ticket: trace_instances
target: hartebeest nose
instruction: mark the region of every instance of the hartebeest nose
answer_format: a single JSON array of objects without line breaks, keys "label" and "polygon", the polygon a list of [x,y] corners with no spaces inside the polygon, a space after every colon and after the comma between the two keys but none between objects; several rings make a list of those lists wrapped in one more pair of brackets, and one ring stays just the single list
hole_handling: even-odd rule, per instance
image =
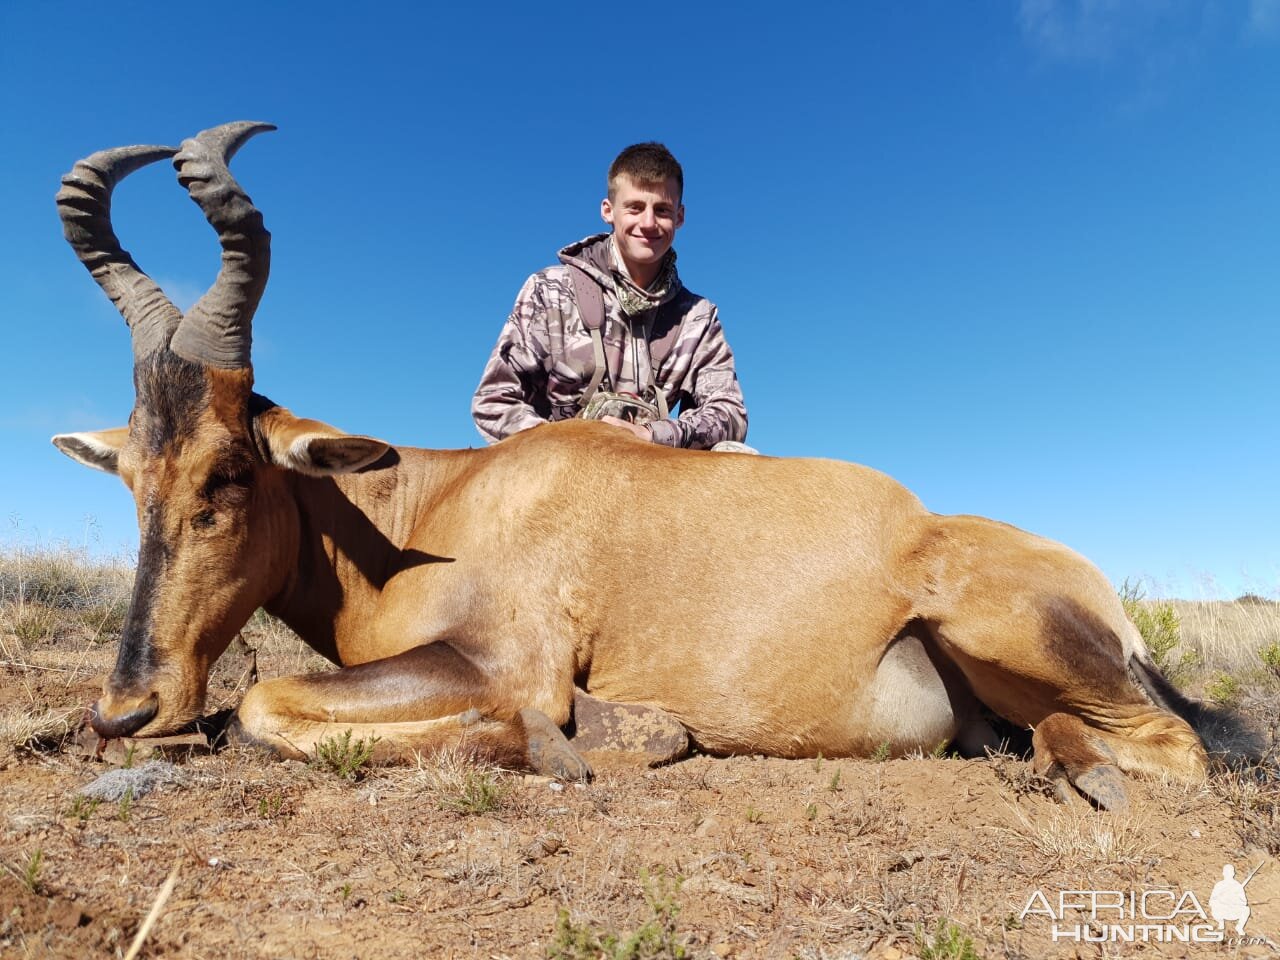
[{"label": "hartebeest nose", "polygon": [[114,702],[110,695],[104,696],[91,707],[90,725],[101,738],[108,739],[130,736],[151,721],[157,713],[159,704],[158,695],[153,692],[143,702],[124,703]]}]

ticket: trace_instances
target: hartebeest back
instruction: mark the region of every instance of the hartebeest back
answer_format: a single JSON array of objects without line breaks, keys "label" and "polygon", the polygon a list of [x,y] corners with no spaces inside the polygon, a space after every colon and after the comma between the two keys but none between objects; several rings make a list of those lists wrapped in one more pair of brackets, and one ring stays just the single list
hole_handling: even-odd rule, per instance
[{"label": "hartebeest back", "polygon": [[[1160,677],[1107,580],[1087,561],[1060,545],[982,518],[934,516],[892,478],[857,465],[666,449],[597,423],[575,421],[540,427],[483,450],[435,451],[399,448],[296,417],[252,391],[251,320],[267,280],[270,241],[259,214],[226,168],[231,154],[266,124],[236,123],[206,131],[181,146],[108,149],[76,164],[58,197],[68,240],[130,324],[137,400],[127,429],[56,436],[60,450],[88,465],[119,474],[135,496],[141,537],[137,577],[117,660],[91,718],[101,736],[164,734],[192,720],[202,709],[209,668],[259,605],[276,614],[342,669],[330,674],[269,680],[248,691],[233,730],[284,755],[304,754],[337,729],[377,736],[384,756],[463,744],[502,762],[580,778],[589,768],[558,728],[569,720],[576,685],[605,700],[658,707],[680,722],[703,750],[790,756],[864,756],[887,747],[898,754],[955,740],[971,751],[993,742],[985,711],[1034,729],[1035,764],[1107,807],[1124,802],[1122,770],[1195,780],[1206,772],[1207,754],[1194,728],[1234,730],[1228,720],[1188,702]],[[142,165],[171,155],[184,187],[220,235],[224,264],[215,285],[184,317],[121,248],[110,226],[109,199],[116,180]]]}]

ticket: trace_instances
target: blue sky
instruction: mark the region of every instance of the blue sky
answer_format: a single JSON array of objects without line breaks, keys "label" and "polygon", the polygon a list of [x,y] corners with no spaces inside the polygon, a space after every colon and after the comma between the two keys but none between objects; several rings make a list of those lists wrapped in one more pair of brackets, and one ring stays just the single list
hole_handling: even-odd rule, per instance
[{"label": "blue sky", "polygon": [[[233,118],[273,121],[281,129],[250,142],[232,164],[273,231],[273,274],[254,326],[257,389],[297,412],[408,446],[478,445],[468,400],[519,285],[563,244],[598,230],[605,167],[622,145],[662,139],[685,165],[687,221],[677,240],[683,279],[719,304],[751,412],[750,442],[769,453],[853,459],[895,475],[936,511],[985,514],[1063,541],[1093,559],[1115,581],[1144,576],[1164,595],[1280,594],[1278,323],[1280,273],[1280,0],[1102,0],[894,4],[692,3],[652,13],[638,5],[256,3],[100,5],[18,1],[0,4],[1,236],[6,346],[0,389],[2,543],[68,541],[110,554],[137,544],[131,499],[117,480],[74,465],[47,443],[51,433],[123,424],[131,405],[130,348],[124,324],[66,246],[51,198],[74,160],[105,146],[176,141]],[[216,239],[163,163],[131,176],[116,192],[115,223],[126,249],[185,307],[213,280],[219,262]]]}]

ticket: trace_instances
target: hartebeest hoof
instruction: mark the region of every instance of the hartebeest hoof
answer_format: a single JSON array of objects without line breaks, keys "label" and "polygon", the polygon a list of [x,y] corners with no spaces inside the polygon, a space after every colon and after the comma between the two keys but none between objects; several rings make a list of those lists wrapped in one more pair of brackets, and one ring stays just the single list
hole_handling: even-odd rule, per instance
[{"label": "hartebeest hoof", "polygon": [[307,753],[284,742],[273,742],[258,737],[250,733],[242,722],[238,714],[232,714],[216,739],[210,738],[216,749],[228,747],[243,747],[260,751],[277,760],[307,760]]},{"label": "hartebeest hoof", "polygon": [[1032,739],[1034,753],[1033,769],[1053,780],[1060,800],[1067,801],[1074,799],[1067,783],[1100,809],[1116,811],[1124,808],[1129,800],[1124,776],[1114,764],[1116,757],[1109,746],[1077,716],[1058,712],[1048,716],[1036,727]]},{"label": "hartebeest hoof", "polygon": [[688,731],[675,718],[663,710],[645,705],[612,703],[593,697],[581,690],[575,690],[571,745],[579,751],[610,751],[636,755],[651,766],[672,762],[685,756],[689,751]]},{"label": "hartebeest hoof", "polygon": [[1102,810],[1117,811],[1124,809],[1128,804],[1128,793],[1124,775],[1118,768],[1110,764],[1099,764],[1076,776],[1073,781],[1075,788]]},{"label": "hartebeest hoof", "polygon": [[533,708],[520,709],[519,715],[525,730],[529,765],[536,773],[568,781],[589,781],[593,774],[590,766],[578,753],[555,724],[542,712]]}]

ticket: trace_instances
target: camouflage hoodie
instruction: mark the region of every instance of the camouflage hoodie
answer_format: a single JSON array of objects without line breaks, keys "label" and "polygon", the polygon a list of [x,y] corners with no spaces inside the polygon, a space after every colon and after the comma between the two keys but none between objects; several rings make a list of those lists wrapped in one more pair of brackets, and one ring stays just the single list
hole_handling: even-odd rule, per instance
[{"label": "camouflage hoodie", "polygon": [[[543,422],[572,418],[578,413],[594,369],[592,341],[579,315],[566,263],[578,266],[602,287],[605,310],[603,338],[607,370],[601,389],[634,393],[653,403],[655,381],[672,411],[680,404],[679,417],[651,423],[654,440],[665,445],[706,449],[723,440],[743,441],[747,430],[747,416],[730,349],[722,332],[715,305],[682,287],[674,267],[674,249],[655,283],[665,288],[660,291],[638,289],[619,262],[610,233],[589,237],[560,251],[560,264],[541,271],[526,281],[502,330],[473,399],[472,412],[480,433],[491,443]],[[629,316],[621,308],[620,286],[630,302],[648,306]]]}]

